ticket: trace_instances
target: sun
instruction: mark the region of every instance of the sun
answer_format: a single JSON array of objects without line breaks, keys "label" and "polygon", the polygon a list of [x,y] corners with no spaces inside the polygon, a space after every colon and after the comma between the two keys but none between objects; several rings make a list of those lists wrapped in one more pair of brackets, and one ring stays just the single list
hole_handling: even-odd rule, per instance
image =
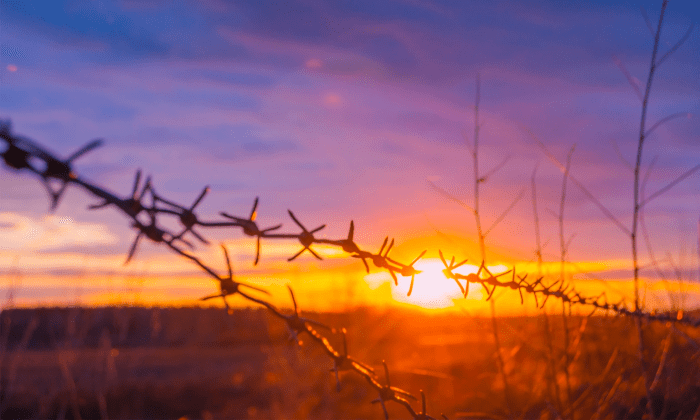
[{"label": "sun", "polygon": [[[407,296],[410,285],[410,278],[399,278],[399,285],[392,288],[392,296],[397,301],[432,309],[445,308],[454,306],[453,300],[463,298],[459,287],[454,280],[446,278],[443,272],[445,267],[439,259],[424,259],[415,264],[415,268],[422,273],[416,275],[411,296]],[[468,299],[482,299],[481,288],[478,284],[471,284]],[[470,264],[466,264],[454,271],[462,274],[477,273],[478,267]]]},{"label": "sun", "polygon": [[[398,274],[398,285],[395,285],[388,272],[384,270],[365,275],[364,279],[372,290],[376,289],[385,284],[391,284],[391,297],[394,301],[417,306],[428,309],[441,309],[455,306],[454,300],[464,298],[459,287],[454,280],[448,278],[443,274],[444,266],[440,259],[432,258],[427,258],[419,261],[413,266],[421,273],[416,275],[411,296],[407,296],[410,285],[410,277],[403,277]],[[467,299],[479,301],[485,298],[484,288],[478,283],[470,283]],[[478,272],[479,266],[469,264],[465,264],[452,271],[456,273],[464,275]],[[500,264],[487,267],[491,273],[500,273],[508,270],[505,265]],[[465,286],[465,281],[461,280],[461,286]]]}]

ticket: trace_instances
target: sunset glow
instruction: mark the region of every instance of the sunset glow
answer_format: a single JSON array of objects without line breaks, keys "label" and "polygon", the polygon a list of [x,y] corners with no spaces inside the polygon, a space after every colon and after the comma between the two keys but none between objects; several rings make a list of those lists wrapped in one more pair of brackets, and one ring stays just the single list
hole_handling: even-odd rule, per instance
[{"label": "sunset glow", "polygon": [[[400,285],[392,289],[392,296],[398,301],[409,303],[427,308],[443,308],[453,306],[453,299],[458,299],[462,298],[461,291],[454,281],[446,278],[442,271],[444,267],[440,260],[432,259],[427,259],[415,264],[416,269],[423,272],[416,276],[416,278],[411,296],[407,296],[408,291],[410,286],[410,282],[405,280],[398,284]],[[466,265],[460,268],[459,272],[463,274],[475,273],[478,268],[470,265]],[[470,293],[474,289],[479,290],[478,284],[470,287]],[[469,298],[481,298],[473,295]]]},{"label": "sunset glow", "polygon": [[293,0],[0,0],[0,417],[24,419],[404,419],[700,419],[700,188],[700,2],[664,0],[607,1]]},{"label": "sunset glow", "polygon": [[[74,160],[75,175],[121,198],[129,196],[138,168],[162,196],[187,208],[206,186],[211,187],[197,208],[197,216],[208,222],[221,222],[220,211],[247,219],[256,196],[260,198],[255,220],[263,228],[283,224],[275,233],[298,234],[301,228],[288,217],[291,209],[309,230],[325,225],[314,237],[329,241],[346,239],[351,219],[355,224],[355,241],[363,251],[377,253],[385,236],[396,240],[391,256],[406,264],[426,249],[409,298],[410,277],[399,276],[399,285],[369,261],[371,272],[336,244],[315,244],[298,257],[287,260],[305,247],[295,238],[262,238],[259,264],[255,265],[256,239],[234,228],[199,228],[209,246],[190,236],[196,254],[222,273],[226,271],[219,243],[230,249],[234,270],[243,278],[282,278],[285,270],[316,279],[302,286],[327,291],[339,286],[322,274],[329,270],[362,282],[367,293],[392,285],[386,296],[376,298],[429,308],[451,307],[460,295],[458,285],[444,277],[437,250],[475,264],[480,253],[474,215],[472,152],[477,73],[480,77],[480,207],[487,257],[495,273],[511,269],[555,279],[562,274],[562,243],[566,244],[564,273],[576,281],[629,281],[632,271],[629,231],[632,215],[632,177],[641,106],[634,88],[644,84],[652,40],[638,6],[621,2],[589,4],[577,11],[559,3],[507,3],[393,2],[391,7],[372,4],[307,5],[302,9],[247,2],[162,3],[147,5],[131,1],[104,4],[51,2],[35,9],[2,3],[0,118],[11,120],[13,133],[29,139],[63,160],[95,138],[104,139],[104,145]],[[123,283],[139,265],[151,275],[197,277],[199,267],[144,238],[129,267],[123,264],[138,232],[114,206],[88,211],[102,200],[76,185],[69,185],[54,214],[39,176],[3,165],[0,189],[0,292],[9,290],[14,278],[51,275],[56,284],[50,293],[32,288],[17,292],[25,304],[70,303],[79,283],[98,287],[107,274]],[[644,206],[644,245],[640,251],[641,276],[647,281],[698,281],[697,172],[689,172],[682,182],[672,183],[700,160],[699,61],[700,32],[695,30],[659,71],[651,96],[647,127],[673,116],[648,134],[642,164],[646,196],[654,198]],[[665,37],[677,39],[689,22],[700,19],[695,3],[686,1],[670,8]],[[562,173],[553,160],[563,162],[574,143],[564,214],[564,239],[560,238],[559,219]],[[534,168],[543,263],[537,264],[531,181]],[[142,294],[165,304],[171,297],[147,281]],[[176,217],[157,220],[173,232],[182,229]],[[471,285],[468,301],[483,299],[481,286]]]}]

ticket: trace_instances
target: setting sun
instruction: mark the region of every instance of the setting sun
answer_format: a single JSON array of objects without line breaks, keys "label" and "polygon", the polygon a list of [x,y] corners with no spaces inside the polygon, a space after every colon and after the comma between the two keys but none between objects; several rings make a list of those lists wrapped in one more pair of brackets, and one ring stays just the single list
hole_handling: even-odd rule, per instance
[{"label": "setting sun", "polygon": [[700,166],[700,84],[700,38],[692,23],[700,20],[700,2],[640,1],[575,2],[539,1],[460,2],[437,0],[377,2],[301,1],[273,2],[219,0],[174,2],[129,0],[99,2],[0,0],[2,58],[0,99],[0,418],[357,419],[444,418],[700,420],[698,347],[700,342],[700,223],[698,217]]},{"label": "setting sun", "polygon": [[[410,285],[410,277],[400,278],[398,286],[392,288],[392,297],[397,301],[432,309],[445,308],[454,306],[453,299],[464,299],[459,287],[454,280],[446,278],[443,272],[445,267],[439,259],[425,259],[416,263],[415,267],[420,273],[416,275],[411,296],[407,296]],[[482,298],[481,286],[477,284],[470,284],[468,299],[474,299],[478,300]],[[478,267],[470,264],[465,264],[457,269],[454,273],[467,274],[478,272]]]}]

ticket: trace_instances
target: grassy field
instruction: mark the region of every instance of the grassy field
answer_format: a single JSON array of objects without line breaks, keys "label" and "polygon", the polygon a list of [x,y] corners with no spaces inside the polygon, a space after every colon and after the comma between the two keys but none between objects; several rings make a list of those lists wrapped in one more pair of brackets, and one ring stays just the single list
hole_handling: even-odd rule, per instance
[{"label": "grassy field", "polygon": [[[202,309],[73,308],[63,309],[11,310],[3,312],[5,348],[2,361],[2,418],[75,418],[78,410],[81,418],[219,418],[264,419],[384,418],[380,405],[370,403],[377,394],[354,372],[341,373],[341,390],[337,393],[331,362],[318,345],[302,335],[303,346],[289,341],[285,325],[262,310],[239,310],[229,317],[224,310]],[[507,382],[508,402],[497,363],[491,319],[452,314],[432,315],[417,311],[360,309],[344,314],[308,314],[315,320],[347,328],[349,353],[372,366],[383,381],[382,360],[387,360],[392,384],[417,395],[424,389],[430,413],[443,413],[450,418],[573,418],[631,419],[644,418],[646,397],[637,354],[636,333],[631,319],[599,316],[568,318],[570,345],[565,350],[561,315],[499,319],[499,335]],[[645,328],[646,358],[655,377],[652,389],[653,407],[659,419],[694,419],[700,408],[700,369],[697,331],[650,324]],[[392,419],[409,418],[402,406],[386,404]],[[335,333],[333,345],[341,347],[340,336]],[[60,327],[58,319],[73,320]],[[54,341],[41,338],[53,334]]]},{"label": "grassy field", "polygon": [[[645,89],[618,60],[618,65],[640,99],[641,121],[634,164],[621,157],[633,178],[626,207],[627,216],[616,216],[570,172],[574,145],[563,162],[527,128],[531,140],[562,173],[558,211],[548,210],[558,222],[559,258],[549,260],[560,267],[558,276],[542,272],[544,244],[541,240],[535,166],[530,187],[524,187],[490,226],[481,216],[495,214],[480,199],[484,183],[510,159],[485,172],[479,158],[481,79],[476,77],[473,135],[466,141],[471,160],[473,195],[469,204],[431,182],[436,192],[468,209],[475,219],[478,273],[454,272],[462,264],[440,254],[449,285],[461,288],[465,299],[471,285],[486,293],[480,296],[491,317],[476,317],[459,305],[452,311],[419,311],[397,306],[356,307],[337,313],[299,313],[289,281],[278,286],[289,290],[295,311],[260,296],[268,290],[236,280],[227,245],[220,244],[228,275],[219,273],[212,262],[193,252],[188,236],[208,244],[194,228],[235,227],[252,239],[299,241],[287,262],[307,253],[320,260],[311,245],[332,247],[365,263],[389,272],[396,286],[410,279],[409,297],[425,250],[400,262],[388,254],[396,242],[387,235],[376,255],[354,243],[354,221],[345,236],[334,239],[313,236],[327,225],[306,227],[289,209],[287,213],[301,233],[278,233],[281,225],[263,228],[257,225],[257,197],[248,216],[233,216],[221,211],[222,221],[200,221],[194,210],[210,189],[205,186],[192,205],[180,205],[158,194],[154,185],[137,170],[129,197],[123,197],[73,173],[72,160],[103,144],[96,139],[64,161],[30,140],[13,134],[9,120],[0,126],[0,135],[8,147],[1,154],[8,168],[38,176],[50,194],[52,211],[58,206],[66,185],[79,187],[101,201],[90,208],[112,207],[125,214],[136,233],[125,261],[135,258],[139,240],[167,246],[175,257],[188,262],[217,282],[218,291],[202,300],[244,299],[256,309],[114,307],[6,309],[0,314],[0,416],[12,419],[152,418],[157,419],[421,419],[443,418],[456,419],[700,419],[700,330],[677,322],[685,317],[700,320],[700,312],[682,314],[685,304],[676,305],[644,224],[644,206],[700,170],[700,165],[690,168],[648,195],[645,188],[656,159],[643,160],[643,145],[658,126],[689,114],[677,111],[652,122],[646,118],[655,70],[692,34],[693,26],[666,50],[659,38],[668,1],[663,1],[657,27],[643,14],[654,41]],[[566,228],[567,183],[584,195],[591,208],[597,207],[629,241],[630,260],[624,263],[633,292],[625,303],[606,295],[588,294],[573,286],[569,249],[573,235]],[[495,259],[489,234],[530,189],[536,248],[529,278],[519,270],[490,272],[487,263]],[[639,270],[654,268],[666,287],[673,312],[659,315],[645,305],[647,282]],[[533,297],[552,300],[527,316],[512,317],[501,290],[507,290],[528,307]],[[696,275],[681,272],[669,252],[667,259],[679,285]],[[337,384],[332,368],[340,360],[351,366]],[[572,307],[599,310],[596,315],[571,314]],[[410,403],[390,384],[418,397]],[[176,231],[161,222],[164,217],[179,224]],[[378,393],[386,408],[374,403]],[[341,332],[347,331],[347,351]]]}]

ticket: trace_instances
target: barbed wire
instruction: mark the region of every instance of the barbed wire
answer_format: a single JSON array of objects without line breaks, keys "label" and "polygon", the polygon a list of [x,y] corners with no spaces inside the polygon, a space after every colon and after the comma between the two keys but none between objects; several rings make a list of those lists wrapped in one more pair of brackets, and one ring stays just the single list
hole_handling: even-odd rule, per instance
[{"label": "barbed wire", "polygon": [[[113,206],[131,219],[131,227],[138,232],[128,252],[125,265],[135,256],[140,240],[144,237],[155,243],[162,243],[179,255],[190,260],[219,283],[219,293],[202,297],[200,301],[221,298],[228,312],[232,312],[226,297],[238,295],[251,302],[264,306],[272,314],[286,323],[291,339],[302,345],[301,334],[306,333],[312,341],[318,342],[332,361],[338,391],[340,387],[339,372],[350,371],[360,375],[380,395],[372,402],[381,404],[386,419],[390,418],[385,404],[390,401],[403,405],[413,419],[421,420],[436,419],[426,414],[426,398],[421,389],[421,410],[417,413],[410,403],[418,399],[409,392],[391,385],[387,363],[383,361],[385,385],[381,383],[373,368],[348,354],[346,329],[338,330],[332,327],[302,316],[292,289],[288,286],[293,306],[292,314],[288,314],[255,294],[271,295],[267,291],[259,287],[235,280],[228,252],[225,246],[221,245],[226,263],[227,275],[222,275],[184,248],[194,249],[194,244],[184,237],[190,235],[205,245],[210,243],[198,230],[204,228],[239,227],[245,235],[256,238],[256,251],[254,265],[258,264],[261,254],[261,239],[296,239],[303,247],[287,261],[292,261],[307,251],[317,259],[323,259],[312,247],[315,243],[339,247],[351,257],[361,259],[369,274],[368,259],[378,268],[388,271],[397,286],[399,275],[410,278],[409,297],[412,292],[416,274],[422,273],[413,266],[428,252],[423,251],[408,265],[388,256],[396,241],[386,236],[377,254],[361,249],[354,240],[354,221],[351,221],[347,237],[340,239],[317,238],[313,235],[325,228],[325,224],[310,230],[288,209],[289,218],[302,230],[298,233],[272,233],[281,228],[281,224],[261,229],[256,221],[259,198],[255,198],[250,214],[245,218],[222,212],[218,213],[226,220],[207,221],[200,219],[195,210],[209,192],[206,186],[189,207],[174,202],[157,193],[149,176],[141,186],[142,170],[136,172],[130,196],[123,198],[78,176],[71,167],[74,160],[101,145],[103,140],[94,140],[63,161],[30,139],[12,134],[10,121],[0,121],[0,136],[8,146],[1,156],[8,167],[17,171],[27,170],[39,176],[51,198],[51,211],[55,210],[68,184],[76,184],[103,201],[87,208],[95,210]],[[455,263],[455,257],[448,263],[440,250],[440,258],[445,267],[443,274],[457,283],[464,298],[468,296],[470,283],[481,284],[490,300],[497,288],[517,290],[524,304],[523,292],[533,295],[538,307],[543,307],[551,296],[571,305],[592,306],[593,311],[602,310],[625,316],[642,318],[652,321],[671,322],[694,327],[700,326],[700,321],[683,317],[682,313],[655,313],[628,309],[625,302],[609,303],[605,294],[594,297],[583,296],[570,284],[558,281],[546,287],[541,277],[530,283],[527,275],[517,276],[514,269],[493,275],[482,261],[476,273],[463,275],[454,271],[468,261]],[[179,233],[173,233],[157,224],[159,215],[176,217],[183,228]],[[333,334],[342,334],[343,352],[338,352],[318,329],[323,329]],[[509,273],[513,275],[510,281],[498,280]],[[53,179],[61,185],[56,189],[51,184]],[[545,298],[540,306],[538,295]],[[148,195],[150,204],[145,203]]]},{"label": "barbed wire", "polygon": [[[543,308],[550,297],[554,297],[570,305],[582,305],[594,308],[590,315],[598,310],[611,311],[618,315],[642,318],[649,321],[672,322],[693,327],[700,327],[700,319],[685,317],[683,311],[659,313],[628,309],[625,299],[615,303],[610,303],[605,292],[593,297],[583,295],[577,291],[572,283],[566,283],[558,280],[548,286],[543,284],[544,277],[539,278],[531,283],[527,282],[528,274],[520,276],[516,274],[515,268],[495,275],[491,273],[483,262],[475,273],[465,274],[455,273],[454,270],[465,264],[467,260],[455,264],[454,256],[449,263],[445,260],[443,253],[439,251],[440,258],[445,267],[443,274],[448,278],[455,280],[460,287],[464,298],[468,296],[470,283],[480,284],[486,292],[488,301],[492,298],[497,288],[507,288],[518,291],[522,305],[524,301],[523,291],[532,295],[538,308]],[[511,280],[506,282],[498,279],[511,273]],[[465,280],[467,284],[463,287],[459,280]],[[538,295],[545,298],[540,305]],[[487,285],[494,286],[491,290]],[[486,274],[485,278],[482,273]]]}]

